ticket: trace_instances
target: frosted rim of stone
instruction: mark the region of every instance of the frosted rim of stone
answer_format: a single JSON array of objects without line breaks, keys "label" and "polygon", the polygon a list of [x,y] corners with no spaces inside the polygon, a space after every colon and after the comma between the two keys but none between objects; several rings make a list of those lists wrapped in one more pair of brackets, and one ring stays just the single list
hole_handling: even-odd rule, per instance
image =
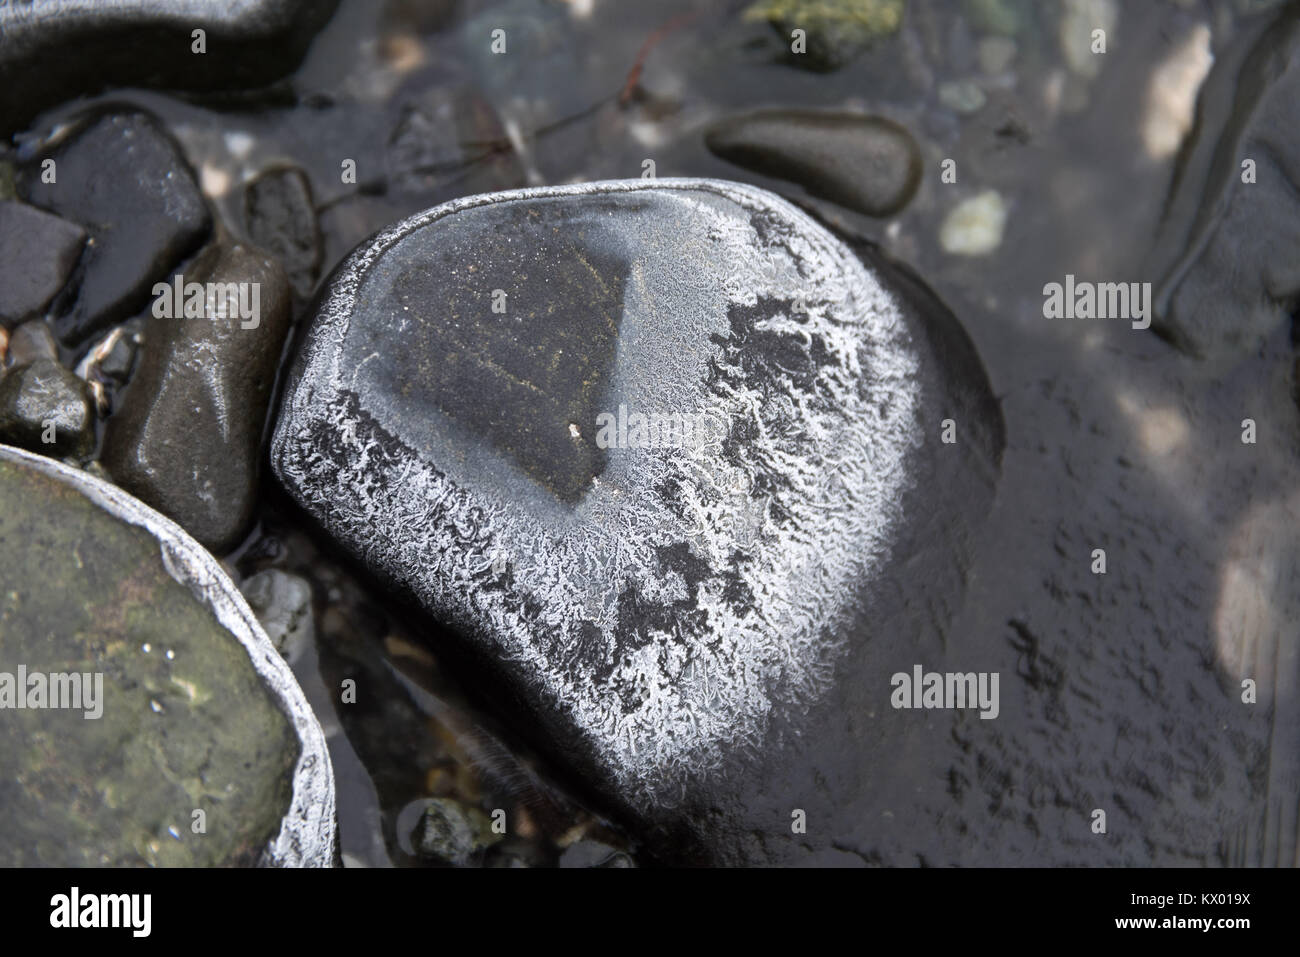
[{"label": "frosted rim of stone", "polygon": [[[276,469],[299,501],[330,513],[329,527],[364,559],[388,568],[426,604],[445,611],[448,623],[478,631],[584,733],[631,803],[645,807],[672,805],[688,790],[687,781],[715,772],[732,752],[761,757],[772,717],[804,712],[831,684],[835,662],[844,650],[843,624],[856,605],[857,585],[874,577],[888,557],[904,491],[910,486],[907,452],[919,443],[919,357],[897,301],[846,246],[806,214],[769,192],[742,184],[706,179],[614,180],[461,197],[387,227],[351,254],[329,283],[289,385],[271,445]],[[692,224],[740,255],[699,268],[720,270],[715,281],[729,303],[754,305],[759,291],[774,295],[815,290],[836,306],[811,312],[806,324],[841,360],[827,386],[835,395],[831,414],[793,406],[790,418],[806,430],[808,448],[819,465],[836,460],[826,476],[782,446],[783,435],[753,439],[749,463],[782,461],[800,487],[792,498],[802,521],[784,538],[758,523],[764,564],[753,584],[760,612],[739,620],[716,594],[698,596],[721,652],[663,634],[600,682],[552,660],[543,646],[546,635],[570,636],[581,621],[609,625],[609,596],[594,595],[592,569],[610,568],[607,580],[636,565],[624,553],[652,554],[656,542],[692,542],[718,572],[719,551],[736,542],[715,530],[757,521],[748,497],[718,480],[716,459],[695,458],[716,473],[698,481],[698,524],[689,529],[640,503],[615,504],[600,486],[574,510],[575,520],[557,532],[489,487],[457,483],[454,463],[438,462],[445,479],[420,462],[405,463],[399,490],[372,486],[362,473],[371,451],[329,399],[334,389],[351,390],[357,369],[344,376],[339,363],[359,294],[373,266],[404,237],[456,212],[496,203],[646,190],[699,196],[685,204]],[[528,594],[539,596],[545,622],[524,622],[500,592],[481,595],[469,576],[485,558],[423,518],[431,501],[447,506],[452,519],[480,506],[492,517],[480,544],[506,553]],[[282,454],[314,422],[325,422],[348,446],[350,460],[343,490],[316,488],[303,465]],[[718,209],[718,197],[749,213],[772,213],[793,231],[766,258],[742,255],[755,242],[756,227]],[[667,468],[691,477],[691,455],[671,461],[646,456],[637,486],[650,489]],[[681,599],[685,585],[675,574],[662,581],[636,581],[651,601]],[[617,679],[651,689],[640,706],[628,707],[611,689]],[[762,399],[753,393],[727,397],[727,418]],[[683,302],[702,309],[698,285],[679,302],[656,286],[670,310]],[[856,393],[863,376],[881,387],[870,403]],[[725,313],[699,318],[725,332]],[[772,324],[796,331],[788,316]],[[610,451],[610,468],[618,468],[619,452]],[[617,375],[627,372],[622,352]]]},{"label": "frosted rim of stone", "polygon": [[142,19],[147,26],[155,26],[164,22],[187,30],[198,27],[228,29],[241,26],[249,36],[290,23],[299,3],[287,7],[279,0],[32,0],[26,3],[0,0],[0,22],[4,28],[4,39],[14,42],[25,39],[24,34],[43,29],[50,20],[78,20],[91,27],[106,29],[122,25],[139,27]]},{"label": "frosted rim of stone", "polygon": [[213,612],[218,621],[240,641],[282,712],[291,719],[301,748],[294,773],[291,806],[282,819],[280,832],[265,850],[271,865],[287,867],[332,867],[337,838],[333,771],[322,730],[293,675],[238,590],[214,557],[175,523],[117,487],[79,469],[21,449],[0,445],[0,459],[21,463],[71,486],[113,517],[145,530],[159,542],[162,562],[168,573]]}]

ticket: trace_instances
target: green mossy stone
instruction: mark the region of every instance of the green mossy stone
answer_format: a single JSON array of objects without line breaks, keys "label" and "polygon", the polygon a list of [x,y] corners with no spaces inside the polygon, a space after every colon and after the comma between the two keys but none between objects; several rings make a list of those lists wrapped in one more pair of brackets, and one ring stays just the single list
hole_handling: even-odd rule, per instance
[{"label": "green mossy stone", "polygon": [[[290,804],[299,744],[294,728],[259,675],[243,645],[191,591],[168,573],[160,541],[145,529],[120,520],[71,485],[18,461],[0,457],[0,672],[102,672],[102,717],[87,720],[84,710],[0,708],[0,866],[200,866],[253,864],[276,836]],[[196,809],[204,810],[206,833],[193,833]]]},{"label": "green mossy stone", "polygon": [[901,25],[904,12],[904,0],[761,0],[744,11],[746,21],[768,20],[788,43],[794,29],[805,30],[807,44],[806,55],[792,55],[790,63],[820,72],[829,72],[847,64],[878,38],[895,33]]}]

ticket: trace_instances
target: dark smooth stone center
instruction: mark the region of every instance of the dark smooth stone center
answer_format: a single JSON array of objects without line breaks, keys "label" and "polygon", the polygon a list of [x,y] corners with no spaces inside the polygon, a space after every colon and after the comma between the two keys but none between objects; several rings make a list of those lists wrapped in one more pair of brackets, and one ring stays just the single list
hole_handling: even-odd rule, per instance
[{"label": "dark smooth stone center", "polygon": [[[353,323],[344,356],[345,368],[366,366],[366,380],[379,383],[406,418],[427,417],[429,408],[440,410],[454,426],[487,441],[514,460],[525,473],[567,504],[575,504],[605,467],[605,455],[588,426],[605,406],[617,349],[628,260],[601,219],[611,206],[629,203],[610,196],[577,217],[565,199],[499,203],[460,211],[413,233],[384,254],[358,295],[373,319]],[[580,425],[576,438],[569,426]]]}]

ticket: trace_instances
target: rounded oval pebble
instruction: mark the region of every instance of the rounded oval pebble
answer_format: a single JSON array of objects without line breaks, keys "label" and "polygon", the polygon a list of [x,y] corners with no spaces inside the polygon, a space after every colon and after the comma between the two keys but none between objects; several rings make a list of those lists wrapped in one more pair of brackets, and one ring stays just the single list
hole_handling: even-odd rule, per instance
[{"label": "rounded oval pebble", "polygon": [[915,194],[921,175],[921,154],[913,138],[903,127],[887,119],[854,114],[788,110],[765,110],[723,120],[706,133],[706,145],[717,156],[761,174],[798,183],[815,196],[871,216],[889,216],[901,210]]}]

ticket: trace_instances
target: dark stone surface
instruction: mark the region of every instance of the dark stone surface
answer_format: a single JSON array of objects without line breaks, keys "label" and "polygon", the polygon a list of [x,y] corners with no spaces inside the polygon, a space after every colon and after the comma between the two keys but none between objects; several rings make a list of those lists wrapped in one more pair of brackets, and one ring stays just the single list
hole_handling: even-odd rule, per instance
[{"label": "dark stone surface", "polygon": [[[530,223],[545,240],[535,244],[508,229],[448,231],[431,257],[440,268],[430,269],[422,248],[392,263],[392,287],[380,290],[376,307],[397,325],[410,314],[413,339],[407,348],[390,348],[392,326],[362,329],[347,361],[364,362],[377,382],[402,382],[408,410],[435,408],[466,433],[482,436],[560,499],[573,505],[604,469],[605,453],[592,442],[555,442],[573,423],[594,424],[617,346],[624,277],[629,267],[601,222],[601,214],[616,210],[617,202],[602,210],[598,199],[576,230],[564,203],[537,203]],[[415,324],[427,303],[437,303],[444,322],[438,327]],[[492,312],[494,290],[504,291],[504,314]]]},{"label": "dark stone surface", "polygon": [[10,325],[40,314],[66,283],[80,255],[86,239],[86,232],[75,224],[22,203],[9,200],[0,202],[0,322]]},{"label": "dark stone surface", "polygon": [[[231,624],[248,636],[247,624],[229,604],[235,588],[209,558],[199,570],[196,549],[144,525],[140,514],[123,514],[113,498],[126,495],[51,462],[40,468],[0,446],[0,669],[13,676],[22,664],[29,675],[76,672],[93,691],[97,673],[101,695],[76,707],[2,710],[0,724],[0,861],[5,866],[203,866],[253,864],[263,860],[291,807],[300,748],[293,721]],[[194,833],[195,809],[204,810],[204,833]],[[216,597],[195,588],[194,573]],[[332,806],[332,792],[314,797]]]},{"label": "dark stone surface", "polygon": [[102,461],[116,482],[173,519],[207,547],[220,553],[236,545],[252,520],[256,499],[262,437],[275,373],[291,320],[289,286],[280,265],[253,246],[211,246],[186,273],[186,283],[259,283],[260,314],[254,322],[232,315],[225,318],[147,318],[138,367],[106,427]]},{"label": "dark stone surface", "polygon": [[[891,754],[871,716],[888,703],[877,658],[939,646],[997,480],[1003,437],[1001,414],[957,320],[918,282],[864,247],[861,260],[811,220],[769,193],[705,179],[595,184],[457,201],[400,224],[357,250],[330,282],[305,341],[277,423],[271,460],[286,487],[340,543],[462,637],[463,645],[518,703],[520,723],[586,779],[598,801],[636,829],[653,855],[672,862],[854,861],[836,847],[859,823],[858,795],[843,783]],[[635,411],[698,415],[696,439],[676,446],[599,448],[597,416],[623,404]],[[806,807],[810,780],[827,803],[815,832],[792,834],[791,809]],[[958,422],[958,443],[940,444],[941,419]],[[491,311],[493,289],[509,294],[505,313]]]},{"label": "dark stone surface", "polygon": [[[150,114],[133,109],[116,112],[110,107],[83,115],[66,133],[27,162],[20,171],[19,192],[29,202],[85,226],[92,240],[82,259],[77,297],[57,311],[56,330],[63,341],[76,344],[91,334],[146,307],[153,283],[166,278],[172,269],[199,247],[211,230],[210,215],[179,146]],[[55,183],[42,182],[42,162],[47,158],[55,160]]]},{"label": "dark stone surface", "polygon": [[[313,34],[330,18],[337,0],[258,0],[234,4],[218,0],[101,0],[70,5],[59,0],[27,0],[0,4],[0,134],[22,129],[40,110],[80,94],[93,94],[109,86],[137,86],[204,92],[244,89],[263,86],[293,71],[304,56]],[[194,54],[192,32],[199,27],[206,31],[206,54]]]},{"label": "dark stone surface", "polygon": [[310,184],[302,169],[295,167],[280,167],[263,172],[246,186],[244,196],[244,216],[248,235],[254,244],[273,254],[285,268],[294,291],[300,297],[309,297],[319,275],[322,254],[321,237],[316,218]]},{"label": "dark stone surface", "polygon": [[39,358],[27,365],[10,369],[0,381],[0,439],[42,454],[83,457],[89,455],[94,445],[94,416],[84,381],[53,359]]},{"label": "dark stone surface", "polygon": [[[1184,144],[1156,243],[1148,259],[1148,271],[1155,279],[1153,328],[1187,354],[1209,359],[1238,359],[1255,352],[1288,316],[1300,295],[1300,219],[1296,217],[1300,182],[1300,126],[1296,104],[1300,94],[1300,4],[1290,3],[1249,23],[1221,54],[1198,96],[1196,129]],[[1242,182],[1244,160],[1255,162],[1255,183]]]},{"label": "dark stone surface", "polygon": [[706,132],[706,145],[717,156],[763,175],[798,183],[815,196],[871,216],[889,216],[901,210],[915,194],[921,176],[921,156],[917,144],[904,128],[886,119],[853,114],[790,110],[767,110],[729,118],[714,125]]}]

